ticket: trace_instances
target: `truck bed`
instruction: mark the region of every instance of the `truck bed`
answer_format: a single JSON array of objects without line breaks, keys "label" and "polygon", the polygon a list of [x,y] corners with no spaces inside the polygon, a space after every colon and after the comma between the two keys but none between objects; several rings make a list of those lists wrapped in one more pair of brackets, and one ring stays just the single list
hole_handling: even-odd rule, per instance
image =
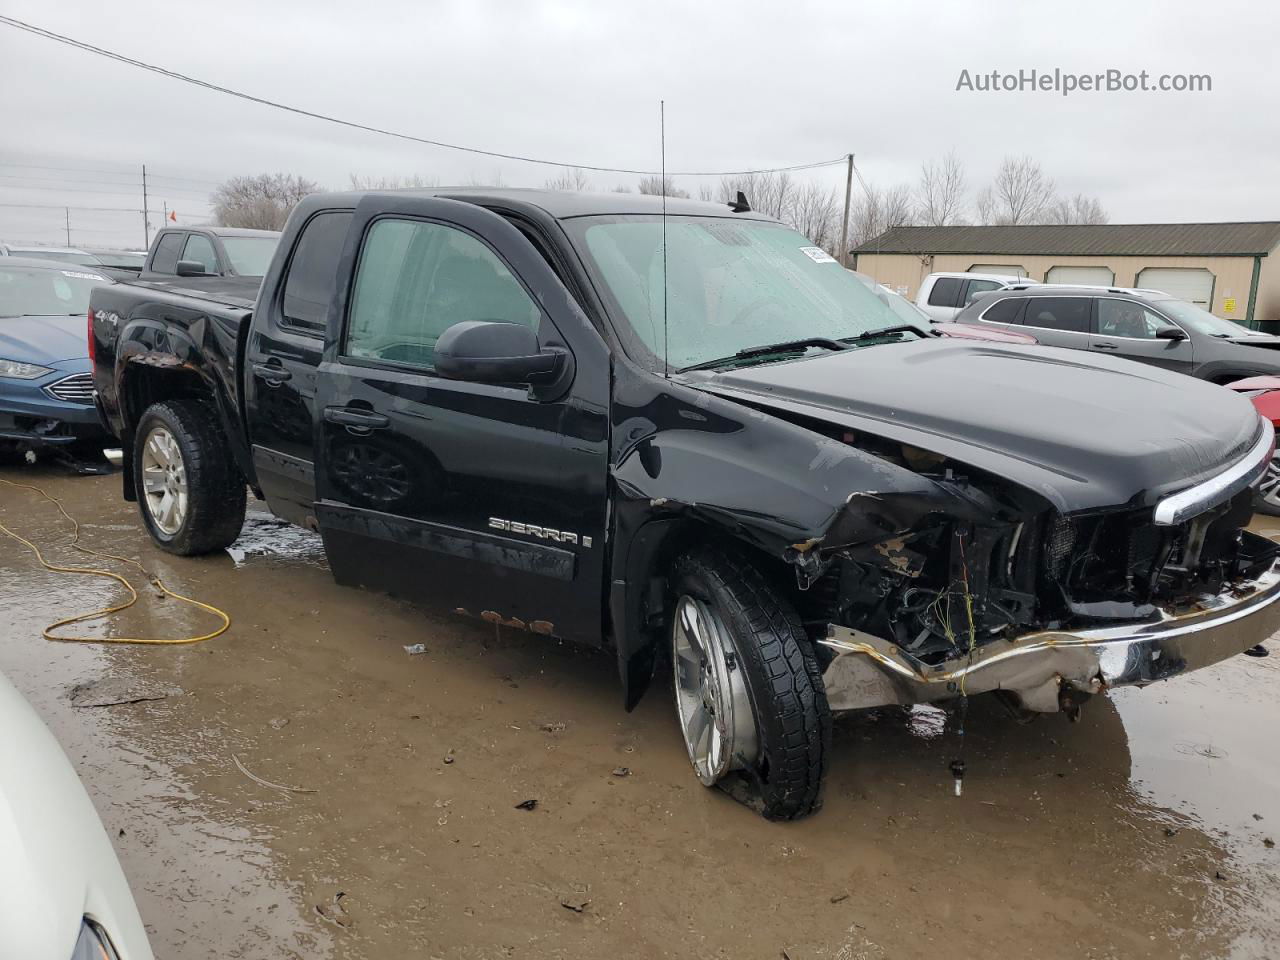
[{"label": "truck bed", "polygon": [[254,306],[260,281],[255,278],[225,277],[163,277],[158,275],[144,276],[122,281],[127,285],[162,291],[180,296],[205,300],[227,306],[250,309]]}]

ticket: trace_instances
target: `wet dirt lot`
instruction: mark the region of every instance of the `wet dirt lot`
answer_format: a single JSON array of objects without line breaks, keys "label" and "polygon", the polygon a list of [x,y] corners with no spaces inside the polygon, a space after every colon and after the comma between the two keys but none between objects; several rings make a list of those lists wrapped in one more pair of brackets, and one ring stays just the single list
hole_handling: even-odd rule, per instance
[{"label": "wet dirt lot", "polygon": [[[153,647],[48,643],[39,634],[47,622],[114,602],[120,589],[108,580],[46,573],[21,545],[0,536],[0,668],[37,707],[73,759],[119,852],[159,958],[643,957],[830,958],[842,960],[983,955],[1054,958],[1280,956],[1280,850],[1265,842],[1280,835],[1280,658],[1238,657],[1196,675],[1090,702],[1076,725],[1057,715],[1023,726],[982,697],[970,703],[963,741],[943,711],[887,712],[838,722],[824,810],[799,824],[769,824],[721,793],[699,787],[687,765],[666,686],[658,685],[632,715],[622,712],[613,661],[535,636],[437,614],[331,582],[317,538],[254,513],[233,553],[186,561],[152,550],[115,477],[72,477],[38,468],[0,468],[2,478],[41,484],[81,521],[86,545],[139,558],[171,588],[226,609],[231,631],[205,644]],[[82,563],[55,508],[28,491],[0,486],[0,522],[40,544],[52,562]],[[149,589],[126,570],[143,595],[137,607],[111,620],[114,635],[202,633],[217,620]],[[167,697],[115,706],[75,708],[68,698],[72,685],[106,678]],[[968,769],[962,798],[954,798],[948,763],[963,755]],[[245,773],[312,792],[289,792],[257,783]]]}]

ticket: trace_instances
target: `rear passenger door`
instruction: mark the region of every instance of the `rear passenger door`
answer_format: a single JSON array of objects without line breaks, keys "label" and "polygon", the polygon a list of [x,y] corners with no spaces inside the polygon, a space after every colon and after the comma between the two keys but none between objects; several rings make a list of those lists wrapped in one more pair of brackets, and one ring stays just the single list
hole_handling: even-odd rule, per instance
[{"label": "rear passenger door", "polygon": [[1022,316],[1022,325],[1044,345],[1083,350],[1090,349],[1091,331],[1092,298],[1085,296],[1065,296],[1061,297],[1028,297],[1026,306]]},{"label": "rear passenger door", "polygon": [[314,521],[313,413],[317,373],[324,346],[328,312],[333,298],[341,254],[353,213],[352,209],[320,210],[309,217],[299,233],[285,265],[282,281],[274,285],[275,294],[269,303],[260,304],[260,315],[254,318],[247,343],[244,377],[249,434],[256,477],[273,513],[302,526]]}]

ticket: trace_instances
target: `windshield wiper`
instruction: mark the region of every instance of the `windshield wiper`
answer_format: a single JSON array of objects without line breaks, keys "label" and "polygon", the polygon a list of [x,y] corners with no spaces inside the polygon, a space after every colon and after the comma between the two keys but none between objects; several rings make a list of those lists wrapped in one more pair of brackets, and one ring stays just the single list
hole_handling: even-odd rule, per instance
[{"label": "windshield wiper", "polygon": [[869,331],[849,338],[844,338],[844,343],[851,343],[888,335],[906,332],[912,332],[922,337],[926,334],[918,328],[909,324],[901,324]]},{"label": "windshield wiper", "polygon": [[848,349],[847,344],[838,340],[820,337],[810,337],[745,348],[730,356],[713,359],[682,368],[679,372],[713,368],[746,359],[779,353],[796,352],[811,347],[819,347],[834,351]]}]

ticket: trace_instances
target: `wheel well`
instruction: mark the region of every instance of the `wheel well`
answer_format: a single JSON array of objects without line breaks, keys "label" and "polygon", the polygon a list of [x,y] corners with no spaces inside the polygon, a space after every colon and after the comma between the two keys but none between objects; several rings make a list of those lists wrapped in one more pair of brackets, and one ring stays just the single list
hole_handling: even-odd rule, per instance
[{"label": "wheel well", "polygon": [[638,528],[631,538],[624,569],[616,570],[610,606],[613,640],[617,644],[626,692],[626,708],[632,710],[648,684],[665,634],[672,599],[669,572],[676,557],[695,547],[711,547],[745,556],[779,594],[794,604],[798,590],[793,570],[786,562],[752,547],[722,528],[691,517],[654,519]]},{"label": "wheel well", "polygon": [[134,437],[137,425],[146,409],[155,403],[173,399],[209,399],[207,388],[198,376],[186,370],[136,366],[126,371],[121,383],[120,400],[123,425],[121,436],[123,498],[130,502],[137,501],[132,463]]}]

